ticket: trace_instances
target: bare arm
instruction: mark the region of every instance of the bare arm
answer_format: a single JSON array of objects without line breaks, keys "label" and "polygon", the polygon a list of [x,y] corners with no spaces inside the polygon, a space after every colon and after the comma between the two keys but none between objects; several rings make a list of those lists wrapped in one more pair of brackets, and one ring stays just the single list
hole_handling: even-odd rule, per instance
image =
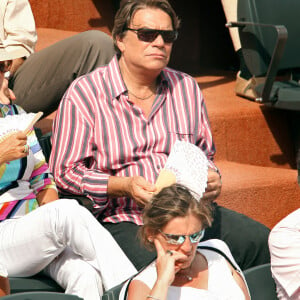
[{"label": "bare arm", "polygon": [[245,297],[245,300],[251,300],[249,293],[244,280],[240,274],[228,263],[229,268],[230,267],[232,275],[234,279],[238,285],[241,289]]},{"label": "bare arm", "polygon": [[59,199],[58,194],[56,190],[51,188],[47,188],[47,189],[40,191],[36,196],[38,202],[40,206],[44,205],[48,203]]},{"label": "bare arm", "polygon": [[156,267],[157,275],[157,279],[152,289],[151,289],[146,285],[142,282],[138,280],[133,280],[130,285],[128,291],[128,300],[151,300],[151,297],[146,297],[149,295],[160,300],[166,300],[169,286],[171,285],[175,278],[175,274],[180,270],[175,266],[176,261],[184,259],[185,255],[176,251],[172,251],[172,255],[165,251],[160,242],[155,238],[154,241],[157,253]]}]

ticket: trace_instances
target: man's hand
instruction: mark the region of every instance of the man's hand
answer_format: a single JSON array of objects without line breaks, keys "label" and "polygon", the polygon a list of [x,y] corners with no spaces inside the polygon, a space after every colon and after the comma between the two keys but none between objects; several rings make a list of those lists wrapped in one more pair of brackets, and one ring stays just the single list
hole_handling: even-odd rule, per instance
[{"label": "man's hand", "polygon": [[27,135],[20,131],[11,135],[5,139],[1,142],[0,143],[0,164],[22,158],[28,155],[28,152],[24,152],[25,146],[27,142]]},{"label": "man's hand", "polygon": [[202,198],[203,199],[209,200],[213,202],[219,195],[221,191],[222,184],[220,175],[214,170],[210,168],[208,170],[208,175],[207,186]]},{"label": "man's hand", "polygon": [[135,200],[140,207],[144,207],[147,202],[149,202],[153,194],[156,190],[155,185],[150,183],[144,178],[140,176],[124,177],[110,176],[108,183],[108,193],[110,197],[121,197],[126,196]]},{"label": "man's hand", "polygon": [[156,186],[147,181],[143,177],[139,176],[129,177],[128,191],[127,189],[128,195],[128,196],[136,201],[139,206],[144,207],[150,200],[156,190]]}]

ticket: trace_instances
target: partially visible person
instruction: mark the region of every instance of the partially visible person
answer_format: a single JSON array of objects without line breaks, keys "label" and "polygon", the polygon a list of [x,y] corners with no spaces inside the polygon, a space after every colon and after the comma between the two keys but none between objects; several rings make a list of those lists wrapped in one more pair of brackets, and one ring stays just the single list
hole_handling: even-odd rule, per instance
[{"label": "partially visible person", "polygon": [[[238,57],[240,65],[236,77],[235,93],[240,96],[248,98],[254,100],[258,95],[256,91],[255,92],[255,87],[264,82],[266,77],[253,77],[248,68],[245,62],[242,49],[238,31],[238,28],[229,28],[229,30],[234,49]],[[221,0],[221,1],[227,22],[238,22],[238,0]]]},{"label": "partially visible person", "polygon": [[[128,300],[142,300],[155,299],[164,300],[223,299],[239,300],[250,299],[249,293],[243,276],[240,269],[236,266],[237,270],[220,254],[216,251],[225,251],[230,258],[234,261],[226,244],[220,240],[214,240],[198,243],[204,235],[204,230],[212,224],[211,206],[210,202],[205,200],[197,201],[188,189],[181,185],[175,184],[161,190],[144,208],[143,217],[144,225],[140,228],[141,238],[145,246],[157,252],[157,259],[131,281],[128,291]],[[197,248],[197,246],[215,246],[217,250]],[[124,286],[121,295],[125,290],[126,286]]]},{"label": "partially visible person", "polygon": [[[136,238],[136,234],[142,222],[141,216],[143,208],[150,200],[156,189],[155,183],[159,173],[164,167],[173,145],[178,140],[190,142],[200,148],[209,160],[208,183],[203,198],[215,202],[220,193],[222,185],[219,171],[214,162],[215,149],[204,100],[197,83],[191,76],[167,67],[173,46],[178,34],[179,20],[170,4],[167,0],[130,0],[121,2],[120,8],[116,15],[113,31],[113,36],[117,53],[109,64],[75,80],[65,94],[58,109],[53,128],[52,150],[49,164],[60,191],[78,195],[87,195],[93,202],[95,216],[112,234],[126,254],[138,269],[153,259],[154,254],[141,247]],[[269,261],[269,255],[267,241],[269,230],[264,226],[244,216],[221,207],[216,204],[214,225],[206,232],[205,238],[220,238],[227,242],[241,267],[246,268]]]},{"label": "partially visible person", "polygon": [[0,297],[3,296],[8,295],[10,292],[10,287],[8,277],[7,271],[5,267],[0,263]]},{"label": "partially visible person", "polygon": [[9,85],[15,95],[5,95],[0,88],[0,101],[3,103],[8,103],[16,98],[16,103],[28,112],[34,112],[43,111],[45,116],[57,109],[58,104],[67,88],[74,79],[93,70],[97,67],[108,63],[115,53],[112,40],[108,35],[100,31],[93,30],[80,33],[65,39],[35,53],[34,50],[37,39],[34,17],[28,0],[0,0],[0,49],[4,49],[9,52],[13,52],[17,53],[13,59],[9,73],[6,74],[9,81]]},{"label": "partially visible person", "polygon": [[[43,270],[70,294],[75,294],[86,300],[95,300],[100,298],[104,290],[109,289],[135,274],[136,270],[107,230],[103,228],[86,208],[80,206],[76,200],[64,199],[59,199],[54,181],[33,130],[27,135],[21,131],[11,134],[12,128],[8,128],[10,135],[1,135],[0,142],[0,260],[5,266],[9,276],[26,277],[34,275]],[[19,106],[0,104],[0,118],[26,113]],[[0,85],[3,80],[5,68],[4,62],[0,62]]]},{"label": "partially visible person", "polygon": [[277,288],[277,295],[280,300],[300,300],[300,208],[291,213],[279,222],[271,231],[269,238],[269,243],[271,258],[271,269]]}]

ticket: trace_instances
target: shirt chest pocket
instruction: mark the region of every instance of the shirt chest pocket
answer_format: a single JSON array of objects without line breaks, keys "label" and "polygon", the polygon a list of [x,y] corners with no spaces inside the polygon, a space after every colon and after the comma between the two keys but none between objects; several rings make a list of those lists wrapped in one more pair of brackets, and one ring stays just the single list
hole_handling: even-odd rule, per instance
[{"label": "shirt chest pocket", "polygon": [[173,131],[168,131],[169,137],[170,137],[172,141],[172,145],[177,140],[189,142],[193,144],[195,144],[195,135],[191,133],[184,130],[175,130]]}]

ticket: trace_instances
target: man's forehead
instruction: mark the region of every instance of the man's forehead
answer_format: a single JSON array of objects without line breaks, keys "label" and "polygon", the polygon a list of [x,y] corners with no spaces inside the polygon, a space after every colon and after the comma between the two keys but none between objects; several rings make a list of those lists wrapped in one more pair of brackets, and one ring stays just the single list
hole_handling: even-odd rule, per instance
[{"label": "man's forehead", "polygon": [[[136,28],[142,27],[146,27],[160,29],[172,29],[172,21],[170,16],[164,11],[158,8],[154,8],[148,7],[150,8],[142,8],[135,12],[131,19],[130,24]],[[158,13],[161,16],[157,17]]]}]

